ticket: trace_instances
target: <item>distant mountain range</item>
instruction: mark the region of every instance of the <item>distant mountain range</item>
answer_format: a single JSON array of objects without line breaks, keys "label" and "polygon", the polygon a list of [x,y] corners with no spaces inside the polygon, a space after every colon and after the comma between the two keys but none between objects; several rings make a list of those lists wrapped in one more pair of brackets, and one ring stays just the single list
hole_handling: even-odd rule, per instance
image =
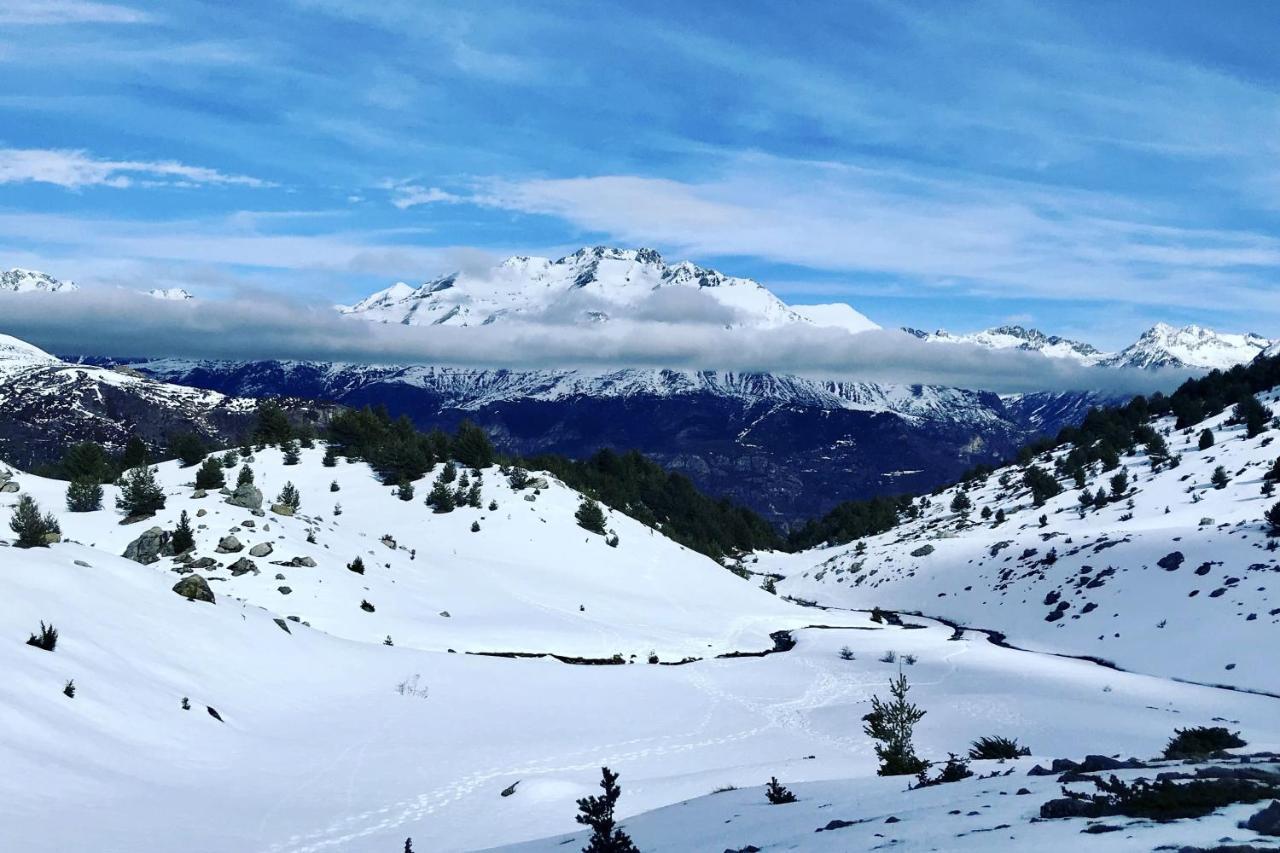
[{"label": "distant mountain range", "polygon": [[[845,499],[932,489],[976,464],[1000,461],[1033,437],[1079,421],[1091,406],[1119,401],[1121,396],[1088,390],[1007,395],[972,389],[818,380],[787,375],[676,370],[487,369],[284,361],[141,360],[90,359],[96,365],[121,366],[166,383],[197,387],[235,398],[282,396],[330,401],[352,406],[384,404],[393,415],[408,414],[420,427],[452,427],[466,417],[484,426],[507,451],[524,454],[554,452],[580,458],[602,448],[638,449],[670,469],[682,471],[711,494],[731,496],[783,524],[820,514]],[[788,305],[759,283],[684,262],[669,265],[652,249],[593,247],[558,259],[515,256],[484,272],[457,272],[414,286],[401,282],[337,310],[353,321],[421,326],[424,336],[435,326],[472,327],[548,320],[571,326],[614,322],[678,321],[691,315],[732,328],[831,327],[857,334],[881,328],[848,305]],[[1223,368],[1249,361],[1273,342],[1253,334],[1224,334],[1194,326],[1177,329],[1160,323],[1118,353],[1015,325],[967,335],[903,330],[931,345],[1028,350],[1090,366],[1130,370]],[[38,273],[17,271],[4,275],[22,285],[5,289],[64,291],[74,288]],[[190,293],[168,291],[152,295],[186,300]]]}]

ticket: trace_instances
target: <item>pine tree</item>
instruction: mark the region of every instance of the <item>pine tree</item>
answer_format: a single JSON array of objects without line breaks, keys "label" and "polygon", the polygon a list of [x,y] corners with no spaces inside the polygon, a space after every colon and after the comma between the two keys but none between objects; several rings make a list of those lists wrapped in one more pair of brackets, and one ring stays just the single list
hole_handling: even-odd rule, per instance
[{"label": "pine tree", "polygon": [[793,793],[779,782],[776,777],[772,777],[766,787],[766,798],[769,803],[774,805],[794,803],[798,800]]},{"label": "pine tree", "polygon": [[466,504],[473,508],[480,508],[482,504],[481,484],[474,481],[467,493]]},{"label": "pine tree", "polygon": [[112,463],[101,445],[93,442],[82,442],[71,446],[63,456],[59,464],[61,476],[68,480],[88,480],[99,484],[111,481],[114,477]]},{"label": "pine tree", "polygon": [[322,466],[331,468],[336,466],[337,462],[337,452],[335,447],[331,444],[326,446],[326,450],[322,459]]},{"label": "pine tree", "polygon": [[250,465],[246,462],[241,468],[237,476],[237,487],[245,485],[252,485],[254,482],[254,472]]},{"label": "pine tree", "polygon": [[67,509],[71,512],[89,512],[102,510],[103,489],[96,479],[80,477],[71,481],[68,485],[66,496]]},{"label": "pine tree", "polygon": [[904,775],[915,775],[928,767],[928,762],[916,756],[912,740],[914,727],[927,713],[907,699],[909,685],[904,674],[899,673],[898,677],[890,682],[891,701],[885,702],[878,696],[872,696],[872,711],[864,717],[864,732],[876,742],[875,749],[881,763],[878,773],[883,776]]},{"label": "pine tree", "polygon": [[202,440],[196,434],[189,432],[175,434],[170,439],[168,450],[171,455],[179,460],[184,467],[190,467],[200,462],[206,455],[208,451]]},{"label": "pine tree", "polygon": [[593,831],[587,845],[581,853],[639,853],[638,849],[627,834],[615,822],[614,811],[621,792],[617,783],[618,775],[604,766],[600,785],[604,794],[579,799],[577,803],[580,813],[574,817],[578,823],[590,827]]},{"label": "pine tree", "polygon": [[437,513],[447,513],[452,511],[455,507],[454,495],[442,473],[434,482],[425,503]]},{"label": "pine tree", "polygon": [[1264,475],[1264,480],[1272,482],[1276,482],[1280,481],[1280,458],[1277,458],[1273,463],[1269,470]]},{"label": "pine tree", "polygon": [[1006,514],[1004,508],[998,508],[995,515],[995,524],[999,525],[1000,524],[1006,522]]},{"label": "pine tree", "polygon": [[290,440],[293,436],[293,429],[284,411],[277,402],[270,400],[263,400],[259,405],[257,413],[257,420],[254,432],[254,438],[264,444],[281,444]]},{"label": "pine tree", "polygon": [[300,461],[300,452],[298,444],[295,440],[289,439],[281,445],[283,453],[283,465],[290,466],[298,465]]},{"label": "pine tree", "polygon": [[355,573],[363,575],[365,572],[365,567],[361,557],[357,556],[354,560],[347,564],[347,569]]},{"label": "pine tree", "polygon": [[591,532],[603,535],[605,531],[606,517],[600,506],[596,501],[584,496],[575,514],[576,519],[579,526]]},{"label": "pine tree", "polygon": [[455,465],[452,461],[447,461],[444,466],[440,475],[440,481],[446,484],[453,483],[457,476],[457,469]]},{"label": "pine tree", "polygon": [[1031,490],[1033,501],[1036,506],[1042,506],[1048,499],[1057,495],[1062,491],[1062,487],[1054,477],[1043,469],[1031,464],[1024,473],[1024,483]]},{"label": "pine tree", "polygon": [[1153,470],[1157,470],[1170,461],[1171,455],[1166,441],[1163,436],[1153,430],[1148,437],[1145,445],[1149,461]]},{"label": "pine tree", "polygon": [[469,467],[479,469],[489,467],[494,461],[494,449],[484,430],[469,421],[464,421],[459,425],[452,442],[453,455],[461,462]]},{"label": "pine tree", "polygon": [[1111,500],[1116,501],[1120,500],[1128,490],[1129,486],[1127,471],[1122,469],[1110,478]]},{"label": "pine tree", "polygon": [[402,478],[397,485],[396,493],[400,500],[405,501],[410,501],[414,498],[415,492],[414,486],[408,479]]},{"label": "pine tree", "polygon": [[15,506],[10,522],[10,528],[17,536],[15,546],[20,548],[47,547],[49,535],[61,533],[60,527],[55,517],[48,513],[42,514],[36,501],[28,495],[22,495]]},{"label": "pine tree", "polygon": [[195,544],[194,535],[187,512],[183,509],[178,523],[172,536],[171,543],[175,553],[181,554],[193,548]]},{"label": "pine tree", "polygon": [[120,462],[121,467],[126,470],[146,464],[149,460],[149,452],[146,445],[138,435],[131,435],[126,444]]},{"label": "pine tree", "polygon": [[275,503],[290,507],[295,511],[299,509],[301,500],[299,492],[292,482],[286,482],[277,497]]},{"label": "pine tree", "polygon": [[1280,501],[1268,509],[1264,515],[1264,519],[1267,523],[1268,527],[1268,535],[1273,537],[1280,536]]},{"label": "pine tree", "polygon": [[195,479],[195,488],[208,491],[220,489],[226,484],[223,463],[211,455],[204,462],[197,471]]},{"label": "pine tree", "polygon": [[166,500],[163,490],[157,481],[153,467],[144,465],[127,473],[121,483],[121,493],[116,502],[117,509],[123,511],[126,516],[152,515],[165,506]]},{"label": "pine tree", "polygon": [[962,491],[958,490],[950,505],[951,511],[965,517],[973,505],[967,495]]},{"label": "pine tree", "polygon": [[1211,483],[1216,490],[1222,490],[1229,484],[1230,478],[1223,466],[1220,465],[1215,468],[1211,477]]},{"label": "pine tree", "polygon": [[1214,434],[1211,429],[1206,428],[1200,432],[1198,440],[1198,447],[1201,451],[1206,450],[1214,446],[1215,440]]},{"label": "pine tree", "polygon": [[1233,411],[1232,420],[1245,425],[1247,437],[1252,438],[1265,431],[1270,415],[1268,409],[1251,394],[1246,394],[1236,405]]}]

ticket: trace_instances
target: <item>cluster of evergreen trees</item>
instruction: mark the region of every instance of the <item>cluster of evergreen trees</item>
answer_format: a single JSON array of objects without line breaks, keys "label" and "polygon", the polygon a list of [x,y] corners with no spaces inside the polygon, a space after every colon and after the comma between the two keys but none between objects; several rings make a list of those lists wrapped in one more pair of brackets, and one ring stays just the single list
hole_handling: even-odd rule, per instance
[{"label": "cluster of evergreen trees", "polygon": [[395,485],[419,479],[440,461],[455,460],[470,468],[484,468],[495,463],[496,454],[487,434],[474,424],[464,421],[451,436],[440,430],[421,433],[407,416],[392,419],[384,406],[354,410],[344,410],[334,416],[329,425],[327,437],[338,453],[350,459],[363,459],[371,465],[387,485]]},{"label": "cluster of evergreen trees", "polygon": [[[557,455],[541,455],[517,461],[522,467],[550,472],[571,487],[662,532],[670,538],[692,549],[716,558],[752,550],[783,547],[784,542],[775,529],[759,515],[726,499],[716,500],[700,492],[688,477],[666,470],[638,452],[619,453],[605,449],[584,460],[571,460]],[[601,527],[604,522],[589,511],[587,530]]]}]

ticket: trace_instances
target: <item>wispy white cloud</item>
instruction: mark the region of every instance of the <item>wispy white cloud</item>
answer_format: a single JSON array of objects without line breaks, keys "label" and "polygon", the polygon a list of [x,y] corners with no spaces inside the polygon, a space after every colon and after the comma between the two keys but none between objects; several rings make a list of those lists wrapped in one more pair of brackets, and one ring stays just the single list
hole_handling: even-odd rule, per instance
[{"label": "wispy white cloud", "polygon": [[0,7],[0,24],[41,25],[50,25],[84,23],[142,23],[151,20],[151,16],[140,10],[125,6],[88,0],[7,0]]},{"label": "wispy white cloud", "polygon": [[248,176],[224,173],[214,169],[189,165],[174,161],[138,161],[99,159],[82,150],[56,149],[24,149],[0,148],[0,183],[47,183],[75,190],[97,186],[119,188],[138,186],[176,186],[231,185],[249,187],[275,186],[271,182]]},{"label": "wispy white cloud", "polygon": [[391,204],[402,210],[418,206],[439,203],[461,203],[471,201],[466,197],[455,194],[436,187],[428,187],[410,182],[385,181],[381,184],[381,188],[389,191]]}]

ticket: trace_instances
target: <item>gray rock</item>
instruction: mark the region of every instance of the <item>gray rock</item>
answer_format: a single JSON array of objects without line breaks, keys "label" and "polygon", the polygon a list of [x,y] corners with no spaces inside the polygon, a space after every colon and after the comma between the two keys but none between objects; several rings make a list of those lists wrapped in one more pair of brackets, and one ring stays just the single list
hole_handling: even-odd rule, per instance
[{"label": "gray rock", "polygon": [[91,567],[91,564],[85,561],[77,559],[73,561],[75,565],[82,567]]},{"label": "gray rock", "polygon": [[207,491],[202,489],[195,489],[192,494],[192,499],[201,499],[207,497],[208,495]]},{"label": "gray rock", "polygon": [[229,535],[220,539],[215,551],[217,553],[236,553],[243,550],[243,544],[233,535]]},{"label": "gray rock", "polygon": [[178,581],[173,587],[173,591],[189,599],[215,603],[215,597],[206,580],[198,574],[191,574]]},{"label": "gray rock", "polygon": [[205,517],[209,512],[205,509],[202,508],[197,510],[196,517],[201,518]]},{"label": "gray rock", "polygon": [[274,576],[276,580],[286,580],[286,576],[282,573],[278,573]]},{"label": "gray rock", "polygon": [[282,585],[278,587],[278,592],[284,595],[291,594],[292,591],[290,587],[286,585]]},{"label": "gray rock", "polygon": [[247,483],[237,487],[230,497],[225,501],[230,505],[253,510],[261,509],[263,501],[262,492],[251,483]]},{"label": "gray rock", "polygon": [[269,543],[264,542],[253,546],[249,551],[249,555],[256,558],[263,558],[269,556],[273,551],[273,546]]},{"label": "gray rock", "polygon": [[253,528],[256,526],[256,522],[252,520],[245,520],[242,524],[246,527]]},{"label": "gray rock", "polygon": [[317,565],[314,559],[304,556],[292,558],[289,562],[289,565],[296,567],[304,567],[313,568]]},{"label": "gray rock", "polygon": [[10,481],[6,481],[2,484],[0,484],[0,493],[15,493],[21,490],[17,482]]},{"label": "gray rock", "polygon": [[1280,836],[1280,800],[1273,800],[1269,805],[1243,823],[1243,827],[1263,835]]},{"label": "gray rock", "polygon": [[123,557],[145,565],[155,563],[163,556],[172,556],[174,552],[171,542],[171,534],[159,527],[152,527],[127,545]]},{"label": "gray rock", "polygon": [[248,558],[242,557],[230,565],[228,569],[233,577],[237,577],[251,572],[255,575],[259,574],[259,571],[255,564]]},{"label": "gray rock", "polygon": [[285,504],[277,503],[273,503],[270,508],[272,512],[278,515],[289,517],[291,517],[296,513],[293,507]]},{"label": "gray rock", "polygon": [[217,563],[213,558],[207,557],[203,557],[192,560],[188,565],[188,567],[194,570],[204,569],[208,568],[215,567]]},{"label": "gray rock", "polygon": [[1098,816],[1098,808],[1093,802],[1071,798],[1057,798],[1042,804],[1040,811],[1040,817],[1044,819],[1051,819],[1081,817],[1093,817]]},{"label": "gray rock", "polygon": [[42,541],[45,546],[58,543],[62,541],[62,534],[59,532],[47,532],[42,537]]},{"label": "gray rock", "polygon": [[1087,755],[1078,769],[1082,772],[1088,772],[1107,771],[1121,769],[1139,768],[1144,765],[1133,759],[1122,761],[1102,755]]},{"label": "gray rock", "polygon": [[291,635],[291,631],[288,626],[288,623],[283,619],[276,617],[273,621],[283,630],[287,633]]}]

